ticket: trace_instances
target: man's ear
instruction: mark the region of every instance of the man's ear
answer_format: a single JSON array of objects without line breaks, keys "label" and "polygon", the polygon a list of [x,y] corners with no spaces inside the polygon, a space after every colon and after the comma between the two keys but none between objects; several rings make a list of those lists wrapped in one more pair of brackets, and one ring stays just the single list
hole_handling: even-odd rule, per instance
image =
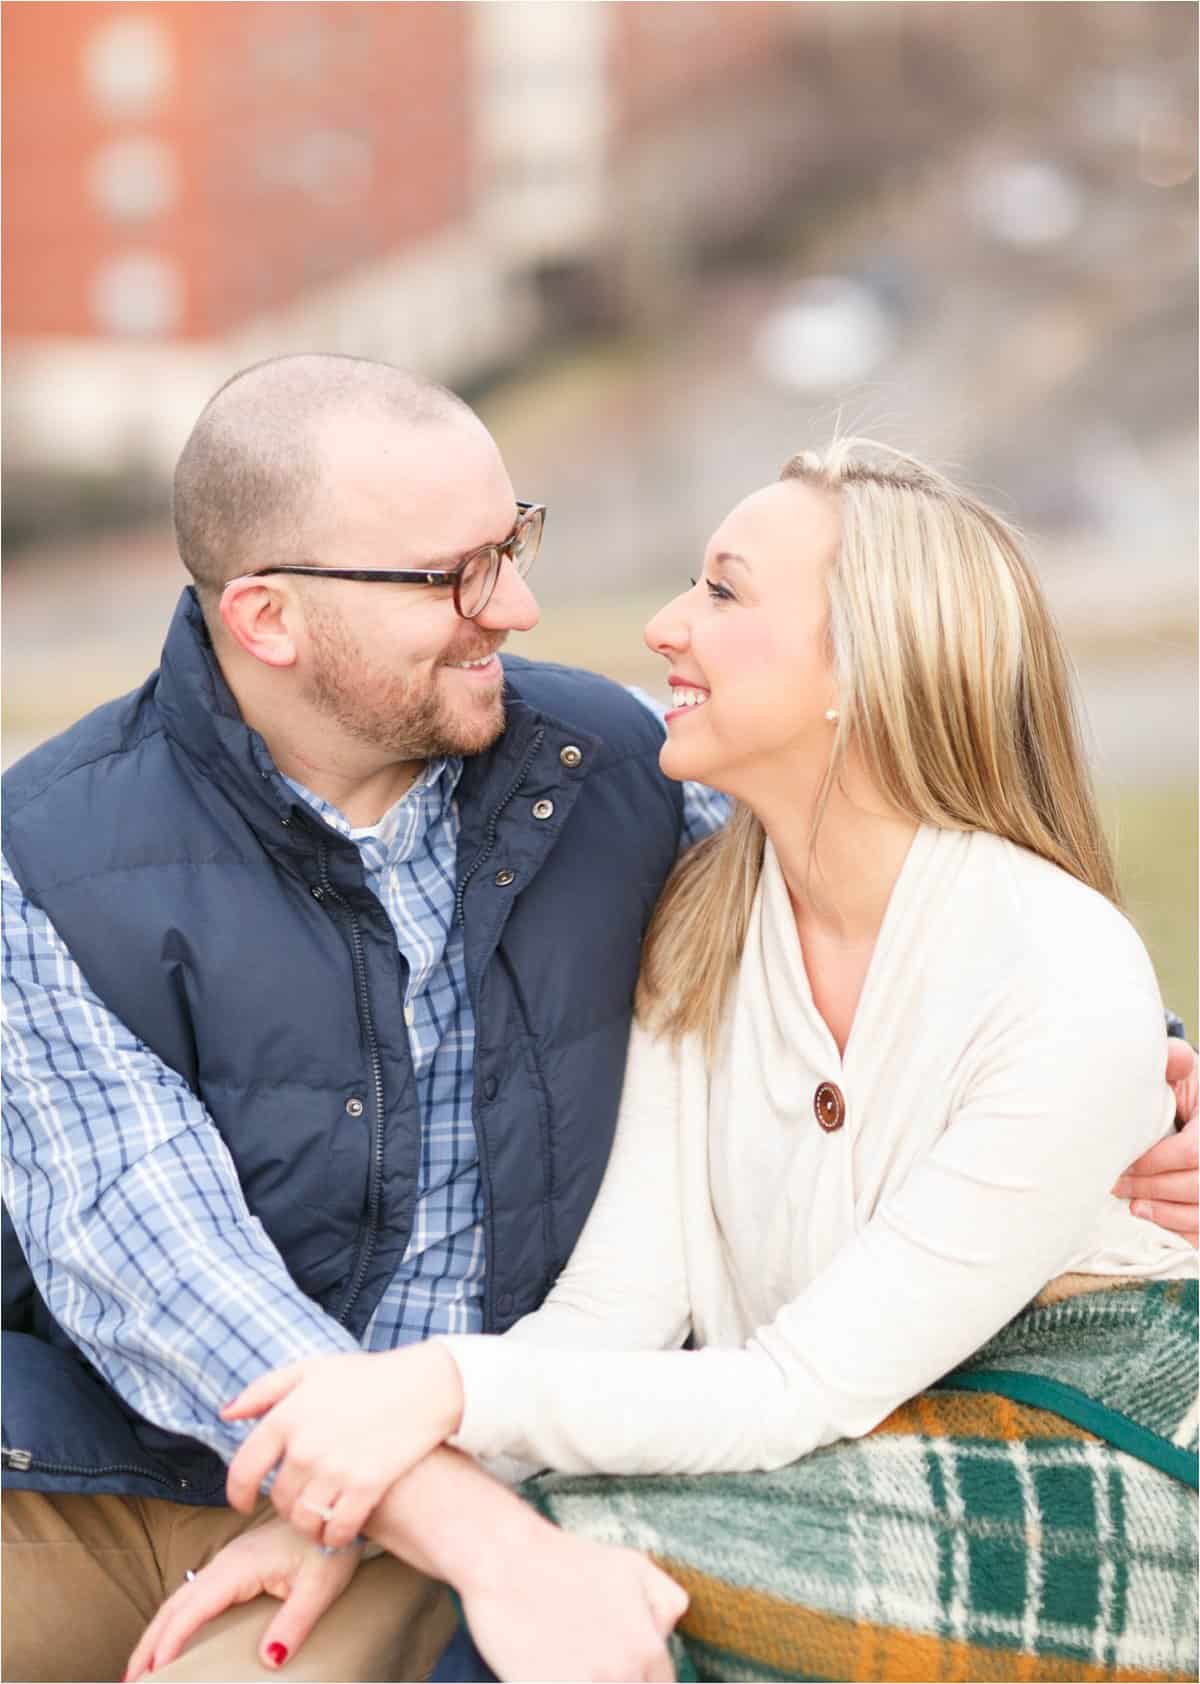
[{"label": "man's ear", "polygon": [[227,633],[239,647],[252,657],[271,667],[289,667],[296,663],[298,652],[295,634],[301,610],[293,592],[259,579],[244,577],[230,581],[224,588],[219,603],[219,614]]}]

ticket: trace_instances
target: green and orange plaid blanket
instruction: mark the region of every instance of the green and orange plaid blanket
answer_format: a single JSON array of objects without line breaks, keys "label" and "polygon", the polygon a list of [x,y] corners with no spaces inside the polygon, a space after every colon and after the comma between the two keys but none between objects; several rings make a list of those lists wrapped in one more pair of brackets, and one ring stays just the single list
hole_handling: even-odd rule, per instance
[{"label": "green and orange plaid blanket", "polygon": [[547,1475],[526,1485],[523,1494],[564,1528],[646,1550],[690,1592],[691,1604],[675,1638],[678,1677],[711,1680],[1196,1680],[1197,1674],[1197,1541],[1196,1282],[1127,1285],[1023,1312],[965,1366],[896,1412],[865,1440],[840,1443],[777,1472],[731,1476],[600,1479]]}]

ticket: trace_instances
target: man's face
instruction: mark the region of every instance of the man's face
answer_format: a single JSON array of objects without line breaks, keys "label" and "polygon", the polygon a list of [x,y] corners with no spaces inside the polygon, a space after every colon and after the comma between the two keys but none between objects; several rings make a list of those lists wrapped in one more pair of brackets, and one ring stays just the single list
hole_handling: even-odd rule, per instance
[{"label": "man's face", "polygon": [[[488,607],[473,621],[457,616],[450,588],[340,580],[298,580],[304,615],[306,694],[323,715],[356,739],[399,761],[479,753],[491,744],[503,729],[502,672],[496,654],[510,630],[530,629],[538,612],[530,590],[505,561]],[[307,529],[312,561],[328,566],[411,569],[450,567],[466,552],[509,535],[516,518],[515,493],[495,444],[479,422],[467,415],[413,425],[345,418],[330,426],[322,453],[325,482]]]}]

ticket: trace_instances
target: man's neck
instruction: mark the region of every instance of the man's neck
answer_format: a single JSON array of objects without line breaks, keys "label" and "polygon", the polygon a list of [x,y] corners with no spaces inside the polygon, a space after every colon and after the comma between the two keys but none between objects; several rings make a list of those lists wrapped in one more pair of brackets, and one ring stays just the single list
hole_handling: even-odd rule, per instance
[{"label": "man's neck", "polygon": [[273,756],[281,773],[330,805],[343,815],[354,829],[368,828],[378,824],[386,814],[407,792],[425,769],[427,762],[417,761],[388,766],[365,776],[360,776],[316,764],[306,757],[283,757],[273,749]]},{"label": "man's neck", "polygon": [[355,829],[374,826],[411,787],[427,766],[426,760],[383,760],[378,749],[349,737],[336,725],[300,705],[293,705],[281,721],[278,709],[263,701],[248,683],[237,683],[226,673],[245,723],[263,738],[279,772],[338,810]]}]

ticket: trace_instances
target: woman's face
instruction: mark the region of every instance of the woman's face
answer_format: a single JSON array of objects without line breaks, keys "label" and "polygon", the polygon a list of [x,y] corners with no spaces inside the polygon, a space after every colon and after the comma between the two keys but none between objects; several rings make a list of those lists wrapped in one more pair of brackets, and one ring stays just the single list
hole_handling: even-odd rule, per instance
[{"label": "woman's face", "polygon": [[824,713],[837,704],[827,641],[826,573],[840,536],[835,498],[799,481],[776,482],[744,499],[721,523],[708,545],[701,577],[651,619],[644,633],[648,646],[668,659],[672,702],[660,764],[670,778],[700,780],[751,802],[764,777],[777,779],[781,771],[824,771],[834,730]]}]

